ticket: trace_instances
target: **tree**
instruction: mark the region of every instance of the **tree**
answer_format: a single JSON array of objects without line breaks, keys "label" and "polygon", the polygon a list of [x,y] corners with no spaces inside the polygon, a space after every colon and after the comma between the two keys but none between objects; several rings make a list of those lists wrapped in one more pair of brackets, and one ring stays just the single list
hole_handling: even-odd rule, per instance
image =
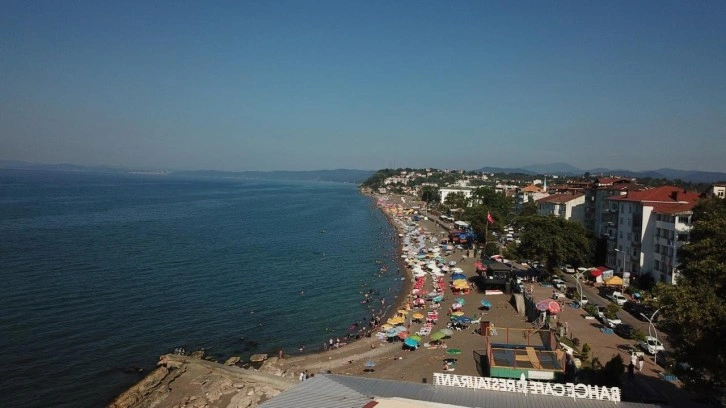
[{"label": "tree", "polygon": [[518,246],[518,252],[523,258],[535,260],[544,262],[551,271],[557,266],[567,263],[575,267],[588,263],[591,258],[593,247],[591,242],[581,224],[552,216],[532,216],[530,217],[519,217],[518,223],[522,229],[520,237],[521,242]]},{"label": "tree", "polygon": [[693,228],[690,242],[679,249],[679,270],[678,285],[657,284],[656,292],[662,316],[666,322],[665,330],[669,333],[669,339],[676,359],[688,363],[691,369],[678,374],[679,378],[693,391],[726,390],[726,349],[723,345],[723,341],[726,337],[726,250],[726,200],[711,197],[701,201],[693,210]]},{"label": "tree", "polygon": [[461,192],[454,192],[448,194],[444,200],[444,204],[451,208],[466,208],[468,205],[468,200],[465,195]]},{"label": "tree", "polygon": [[431,186],[423,186],[421,194],[421,200],[427,203],[436,203],[440,202],[440,194],[439,190],[435,187]]},{"label": "tree", "polygon": [[523,205],[521,210],[519,216],[524,217],[536,215],[538,214],[538,209],[537,204],[533,201],[529,201]]}]

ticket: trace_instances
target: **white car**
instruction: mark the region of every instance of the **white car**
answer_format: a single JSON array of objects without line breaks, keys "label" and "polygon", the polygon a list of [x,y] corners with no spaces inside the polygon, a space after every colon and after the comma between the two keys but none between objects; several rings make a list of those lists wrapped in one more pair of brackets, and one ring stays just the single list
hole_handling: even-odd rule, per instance
[{"label": "white car", "polygon": [[648,335],[645,340],[638,342],[638,346],[650,354],[654,354],[657,352],[664,351],[664,347],[662,343],[654,337]]},{"label": "white car", "polygon": [[572,265],[567,264],[566,266],[565,264],[565,272],[569,274],[574,274],[575,272],[575,270]]},{"label": "white car", "polygon": [[586,305],[588,302],[589,301],[587,296],[583,294],[581,297],[581,299],[574,299],[580,301],[581,305],[582,306]]},{"label": "white car", "polygon": [[620,306],[622,306],[627,302],[627,298],[626,298],[619,292],[615,292],[610,296],[610,300],[611,300],[615,303]]}]

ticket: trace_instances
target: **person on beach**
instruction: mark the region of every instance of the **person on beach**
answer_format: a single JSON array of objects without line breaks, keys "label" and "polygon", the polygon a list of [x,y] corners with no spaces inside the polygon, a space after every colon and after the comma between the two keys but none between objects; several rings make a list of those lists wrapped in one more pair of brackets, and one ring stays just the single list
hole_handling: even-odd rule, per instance
[{"label": "person on beach", "polygon": [[643,371],[644,363],[644,358],[642,355],[638,357],[638,369],[641,373]]}]

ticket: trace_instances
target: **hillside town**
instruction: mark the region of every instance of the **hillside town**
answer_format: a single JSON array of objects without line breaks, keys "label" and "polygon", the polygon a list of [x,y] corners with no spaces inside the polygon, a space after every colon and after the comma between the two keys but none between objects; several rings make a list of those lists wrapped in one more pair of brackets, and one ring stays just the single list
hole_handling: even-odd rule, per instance
[{"label": "hillside town", "polygon": [[[486,189],[509,198],[511,205],[510,214],[498,214],[508,221],[525,212],[528,206],[543,216],[554,216],[578,223],[597,241],[594,263],[610,268],[619,275],[647,281],[676,284],[678,279],[678,251],[690,238],[692,210],[701,197],[714,196],[724,199],[726,192],[726,183],[717,183],[706,186],[677,185],[665,184],[663,180],[658,180],[660,185],[623,177],[585,175],[581,177],[564,177],[556,175],[492,174],[458,170],[416,169],[381,170],[364,187],[372,188],[379,194],[394,193],[421,197],[426,189],[436,190],[435,199],[426,203],[433,211],[442,210],[458,220],[463,211],[448,204],[454,203],[470,207],[477,204],[477,189]],[[504,245],[518,244],[517,236],[499,238]],[[458,203],[454,197],[464,198]]]}]

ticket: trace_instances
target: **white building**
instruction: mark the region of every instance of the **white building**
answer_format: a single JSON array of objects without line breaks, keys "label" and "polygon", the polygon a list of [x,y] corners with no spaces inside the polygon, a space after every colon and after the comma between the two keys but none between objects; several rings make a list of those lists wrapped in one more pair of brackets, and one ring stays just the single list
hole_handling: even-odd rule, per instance
[{"label": "white building", "polygon": [[726,198],[726,184],[712,184],[708,189],[706,192],[706,195],[721,198],[721,199]]},{"label": "white building", "polygon": [[574,194],[553,194],[535,201],[538,207],[538,215],[554,215],[572,221],[578,222],[584,225],[585,205],[585,195],[581,193]]},{"label": "white building", "polygon": [[442,203],[446,201],[446,196],[453,193],[463,193],[465,198],[470,201],[474,188],[470,187],[444,187],[439,189],[440,197]]},{"label": "white building", "polygon": [[629,191],[626,195],[610,197],[611,208],[617,207],[618,218],[616,222],[617,229],[615,233],[614,246],[608,247],[608,265],[614,265],[617,272],[630,272],[635,276],[651,275],[657,281],[674,284],[677,280],[677,251],[690,237],[692,209],[699,198],[698,192],[686,191],[676,186],[666,186],[640,191]]}]

